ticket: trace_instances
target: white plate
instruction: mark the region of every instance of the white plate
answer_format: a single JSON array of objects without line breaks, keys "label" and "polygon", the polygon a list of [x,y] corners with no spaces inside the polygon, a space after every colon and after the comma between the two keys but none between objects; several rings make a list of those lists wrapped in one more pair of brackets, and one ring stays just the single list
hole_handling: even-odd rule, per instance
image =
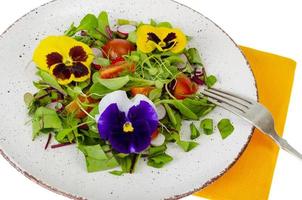
[{"label": "white plate", "polygon": [[[147,166],[141,161],[135,174],[118,177],[112,175],[107,172],[86,173],[84,157],[74,146],[44,151],[43,147],[47,138],[41,137],[33,142],[31,138],[31,125],[26,123],[29,119],[26,113],[26,108],[23,102],[23,94],[28,91],[35,92],[32,81],[36,79],[34,74],[36,70],[33,64],[27,65],[31,59],[32,53],[40,39],[48,35],[61,34],[73,22],[77,23],[85,14],[90,13],[98,14],[102,9],[109,12],[111,20],[122,18],[147,21],[152,18],[161,21],[167,21],[184,30],[184,32],[193,37],[190,45],[198,48],[202,54],[204,63],[209,74],[215,74],[219,79],[217,87],[257,100],[257,91],[254,78],[249,65],[238,47],[227,34],[211,21],[199,13],[191,9],[170,0],[150,0],[146,1],[138,0],[104,0],[100,1],[68,0],[57,0],[40,7],[27,14],[10,27],[0,38],[0,111],[1,124],[0,129],[0,151],[11,164],[29,178],[54,191],[72,198],[89,199],[151,199],[178,198],[189,194],[211,183],[231,167],[243,152],[250,139],[253,127],[228,112],[218,108],[210,115],[216,123],[222,118],[230,118],[235,127],[234,133],[226,139],[222,140],[217,129],[212,136],[202,136],[197,140],[200,144],[197,148],[188,153],[184,153],[174,145],[169,146],[168,153],[174,157],[174,162],[161,169],[155,169]],[[187,122],[183,128],[184,134],[189,132]],[[186,139],[189,134],[181,136]]]}]

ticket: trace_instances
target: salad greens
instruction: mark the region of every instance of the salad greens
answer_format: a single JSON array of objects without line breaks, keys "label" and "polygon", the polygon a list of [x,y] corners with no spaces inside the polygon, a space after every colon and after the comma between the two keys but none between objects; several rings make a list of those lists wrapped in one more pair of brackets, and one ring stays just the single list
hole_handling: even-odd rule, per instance
[{"label": "salad greens", "polygon": [[[189,152],[198,146],[197,140],[202,134],[211,135],[214,131],[213,119],[203,118],[214,109],[215,105],[211,103],[203,96],[197,92],[200,86],[212,87],[218,80],[214,75],[206,76],[201,56],[196,48],[186,48],[188,38],[179,29],[175,29],[171,23],[151,20],[149,24],[118,18],[116,26],[110,26],[107,12],[102,12],[97,16],[88,13],[77,26],[73,23],[59,39],[71,44],[69,54],[68,63],[61,63],[65,58],[57,52],[49,52],[46,56],[39,52],[39,46],[33,58],[39,69],[37,73],[40,79],[32,84],[39,90],[34,94],[26,93],[24,99],[29,114],[32,118],[32,136],[35,140],[39,135],[46,134],[52,135],[58,144],[50,146],[56,148],[71,144],[75,144],[85,157],[87,172],[94,172],[112,169],[109,173],[119,176],[125,173],[133,173],[140,158],[146,158],[148,166],[160,168],[173,161],[173,157],[166,153],[168,143],[173,143],[185,152]],[[99,103],[106,95],[118,90],[126,91],[128,96],[133,96],[140,94],[147,96],[157,107],[161,105],[165,113],[158,122],[158,128],[152,135],[152,140],[161,137],[165,138],[162,143],[156,145],[151,142],[148,148],[138,153],[124,153],[117,151],[109,141],[103,139],[100,135],[96,118],[99,114]],[[181,139],[181,129],[183,120],[201,120],[199,128],[193,122],[190,124],[191,140],[185,141]],[[223,139],[227,138],[234,129],[229,119],[222,119],[218,124],[218,128]],[[159,36],[167,34],[165,39]],[[48,52],[47,48],[41,52]],[[147,40],[141,39],[147,36]],[[151,41],[152,45],[148,47]]]}]

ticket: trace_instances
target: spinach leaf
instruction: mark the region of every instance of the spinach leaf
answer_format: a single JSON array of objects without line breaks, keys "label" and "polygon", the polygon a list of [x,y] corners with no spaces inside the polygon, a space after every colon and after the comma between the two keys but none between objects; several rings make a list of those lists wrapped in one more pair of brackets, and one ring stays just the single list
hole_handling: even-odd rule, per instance
[{"label": "spinach leaf", "polygon": [[41,70],[36,73],[36,74],[41,77],[42,80],[50,86],[56,89],[65,96],[67,95],[66,93],[56,80],[48,73],[44,71]]},{"label": "spinach leaf", "polygon": [[92,98],[96,99],[100,99],[101,98],[107,94],[113,91],[109,89],[100,83],[95,83],[90,87],[89,92],[92,96]]},{"label": "spinach leaf", "polygon": [[190,139],[193,139],[191,140],[198,138],[200,135],[200,133],[196,127],[193,122],[190,124],[190,128],[191,134]]},{"label": "spinach leaf", "polygon": [[189,48],[189,49],[185,51],[185,54],[187,58],[190,63],[190,64],[194,65],[198,65],[203,66],[201,58],[199,53],[197,49],[195,48]]},{"label": "spinach leaf", "polygon": [[218,125],[217,125],[221,135],[222,139],[224,139],[228,137],[234,130],[234,126],[231,123],[229,119],[223,119],[219,121]]},{"label": "spinach leaf", "polygon": [[102,85],[109,89],[110,90],[118,90],[125,86],[129,81],[129,76],[123,76],[121,77],[114,78],[108,79],[104,79],[98,78],[98,82]]},{"label": "spinach leaf", "polygon": [[114,168],[118,166],[118,162],[116,160],[113,156],[109,157],[106,155],[100,145],[87,146],[83,145],[79,145],[78,148],[81,152],[82,151],[86,159],[86,163],[87,171],[89,172],[93,172],[106,170]]},{"label": "spinach leaf", "polygon": [[76,30],[77,32],[82,30],[93,31],[98,27],[98,20],[95,15],[91,14],[87,14],[81,21],[79,26],[78,26]]},{"label": "spinach leaf", "polygon": [[108,15],[107,12],[104,11],[100,13],[97,20],[98,22],[98,30],[103,34],[108,37],[110,37],[107,32],[107,30],[110,26],[109,25]]},{"label": "spinach leaf", "polygon": [[161,154],[156,156],[150,157],[148,159],[147,165],[153,167],[157,168],[161,168],[165,165],[172,161],[174,159],[171,156],[165,153],[163,153]]},{"label": "spinach leaf", "polygon": [[214,129],[213,124],[213,120],[211,119],[206,118],[208,119],[203,119],[200,124],[200,126],[203,131],[206,135],[210,135],[212,134]]}]

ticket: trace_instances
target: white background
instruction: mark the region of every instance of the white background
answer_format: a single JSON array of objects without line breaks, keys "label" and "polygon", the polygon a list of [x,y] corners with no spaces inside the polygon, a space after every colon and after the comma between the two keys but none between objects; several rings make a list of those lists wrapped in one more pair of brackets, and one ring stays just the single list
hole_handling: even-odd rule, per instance
[{"label": "white background", "polygon": [[[226,1],[212,0],[178,0],[178,1],[191,7],[207,16],[220,26],[239,44],[283,55],[292,58],[298,62],[291,102],[284,135],[290,143],[302,152],[302,131],[300,130],[301,124],[302,96],[302,69],[300,69],[302,61],[302,27],[301,23],[302,15],[301,7],[299,0],[244,0],[230,0]],[[64,200],[66,198],[53,193],[35,184],[23,176],[12,167],[0,156],[0,199],[23,199]],[[302,173],[302,163],[285,152],[281,152],[278,161],[274,177],[270,195],[270,199],[302,199],[301,187]],[[28,0],[24,1],[16,0],[11,0],[7,1],[1,0],[0,15],[0,34],[18,18],[32,9],[48,1],[49,0]],[[190,196],[183,199],[194,200],[199,198]]]}]

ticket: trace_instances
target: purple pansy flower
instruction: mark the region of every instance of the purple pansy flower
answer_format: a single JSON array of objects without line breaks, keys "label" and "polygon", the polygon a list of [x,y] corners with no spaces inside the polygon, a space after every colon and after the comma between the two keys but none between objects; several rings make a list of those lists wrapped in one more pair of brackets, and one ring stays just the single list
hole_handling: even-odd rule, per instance
[{"label": "purple pansy flower", "polygon": [[157,129],[158,123],[158,118],[155,106],[145,95],[137,95],[129,100],[125,91],[115,91],[105,96],[99,103],[99,114],[96,118],[98,125],[98,129],[100,136],[103,140],[109,141],[113,149],[121,153],[138,153],[143,151],[150,145],[152,133]]}]

